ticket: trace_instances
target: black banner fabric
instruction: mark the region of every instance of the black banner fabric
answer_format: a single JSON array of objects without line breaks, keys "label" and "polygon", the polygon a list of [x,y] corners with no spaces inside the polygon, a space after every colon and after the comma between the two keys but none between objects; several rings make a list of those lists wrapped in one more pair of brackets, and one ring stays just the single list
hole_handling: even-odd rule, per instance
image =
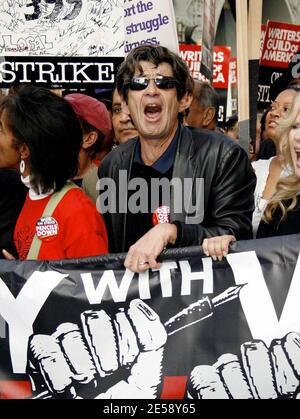
[{"label": "black banner fabric", "polygon": [[279,93],[287,87],[282,85],[282,88],[278,90],[276,88],[276,82],[281,76],[286,75],[287,71],[286,69],[280,69],[272,67],[260,66],[259,69],[259,74],[258,97],[258,109],[265,109],[270,105],[272,101],[274,101]]},{"label": "black banner fabric", "polygon": [[104,88],[113,88],[117,71],[123,59],[122,57],[68,57],[6,56],[0,58],[0,87],[7,88],[15,84],[29,83],[44,87],[67,88],[95,88],[99,87]]},{"label": "black banner fabric", "polygon": [[0,398],[114,398],[123,399],[178,398],[293,398],[297,396],[300,382],[300,322],[299,299],[300,295],[299,236],[292,236],[235,243],[226,259],[220,262],[204,256],[198,248],[168,250],[161,257],[161,268],[137,275],[123,269],[124,255],[112,255],[96,258],[47,262],[0,261]]}]

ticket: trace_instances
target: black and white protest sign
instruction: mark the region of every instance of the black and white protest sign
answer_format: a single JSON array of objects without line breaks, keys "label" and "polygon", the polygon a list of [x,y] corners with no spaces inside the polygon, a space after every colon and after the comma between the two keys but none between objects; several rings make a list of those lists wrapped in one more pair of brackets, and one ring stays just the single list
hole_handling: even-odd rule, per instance
[{"label": "black and white protest sign", "polygon": [[17,398],[22,394],[36,398],[182,398],[187,396],[205,398],[217,397],[236,398],[295,398],[298,393],[300,374],[300,313],[299,309],[300,281],[299,236],[291,236],[236,243],[227,258],[220,262],[214,262],[200,253],[200,248],[190,248],[168,251],[162,258],[161,268],[138,275],[123,269],[124,254],[79,260],[22,262],[0,261],[0,313],[6,323],[0,339],[0,391],[2,397]]}]

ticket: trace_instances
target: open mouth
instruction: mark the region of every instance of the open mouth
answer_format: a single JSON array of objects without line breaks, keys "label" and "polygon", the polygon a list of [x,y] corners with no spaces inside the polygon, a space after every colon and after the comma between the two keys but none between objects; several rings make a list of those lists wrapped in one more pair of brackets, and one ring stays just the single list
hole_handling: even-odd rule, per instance
[{"label": "open mouth", "polygon": [[296,159],[296,164],[299,169],[300,167],[300,149],[295,149]]},{"label": "open mouth", "polygon": [[157,119],[160,115],[162,111],[162,107],[160,105],[156,104],[149,104],[145,106],[144,112],[147,118],[152,120]]}]

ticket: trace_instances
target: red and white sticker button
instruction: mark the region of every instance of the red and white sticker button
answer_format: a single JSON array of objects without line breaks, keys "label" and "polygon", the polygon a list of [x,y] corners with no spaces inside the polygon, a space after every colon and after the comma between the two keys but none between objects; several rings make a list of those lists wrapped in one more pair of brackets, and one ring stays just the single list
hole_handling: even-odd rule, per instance
[{"label": "red and white sticker button", "polygon": [[170,207],[168,206],[159,206],[154,212],[152,216],[152,219],[153,225],[161,224],[170,222]]},{"label": "red and white sticker button", "polygon": [[50,241],[56,238],[58,234],[59,230],[59,226],[58,223],[55,218],[51,217],[42,217],[37,221],[36,226],[36,234],[39,239],[43,241]]}]

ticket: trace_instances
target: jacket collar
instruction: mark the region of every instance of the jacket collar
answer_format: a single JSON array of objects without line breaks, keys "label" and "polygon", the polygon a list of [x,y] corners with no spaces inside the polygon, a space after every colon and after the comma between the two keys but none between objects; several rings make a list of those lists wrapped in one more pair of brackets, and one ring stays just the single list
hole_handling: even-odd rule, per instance
[{"label": "jacket collar", "polygon": [[[196,150],[195,149],[194,140],[190,129],[180,124],[178,130],[179,130],[178,135],[177,149],[176,149],[174,165],[172,177],[189,178],[193,177],[194,169],[195,163],[194,165],[193,159],[195,155]],[[130,140],[120,146],[120,167],[124,170],[128,170],[128,178],[130,175],[132,165],[138,144],[138,137]]]},{"label": "jacket collar", "polygon": [[173,177],[186,177],[186,175],[191,175],[193,171],[191,162],[192,162],[195,155],[195,149],[194,140],[191,132],[189,128],[179,125],[179,136],[175,158],[174,165],[173,173]]},{"label": "jacket collar", "polygon": [[[191,133],[190,129],[181,125],[180,125],[179,129],[180,129],[179,137],[175,159],[173,171],[172,178],[179,178],[184,186],[184,179],[194,179],[195,169],[196,165],[194,159],[195,153],[195,149],[194,140]],[[184,207],[180,213],[175,213],[174,202],[175,204],[174,193],[174,188],[171,189],[170,214],[170,221],[178,221],[185,222],[186,216]],[[181,199],[183,208],[185,204],[184,200],[188,199],[188,200],[192,199],[192,189],[190,195],[190,196],[183,195]]]}]

